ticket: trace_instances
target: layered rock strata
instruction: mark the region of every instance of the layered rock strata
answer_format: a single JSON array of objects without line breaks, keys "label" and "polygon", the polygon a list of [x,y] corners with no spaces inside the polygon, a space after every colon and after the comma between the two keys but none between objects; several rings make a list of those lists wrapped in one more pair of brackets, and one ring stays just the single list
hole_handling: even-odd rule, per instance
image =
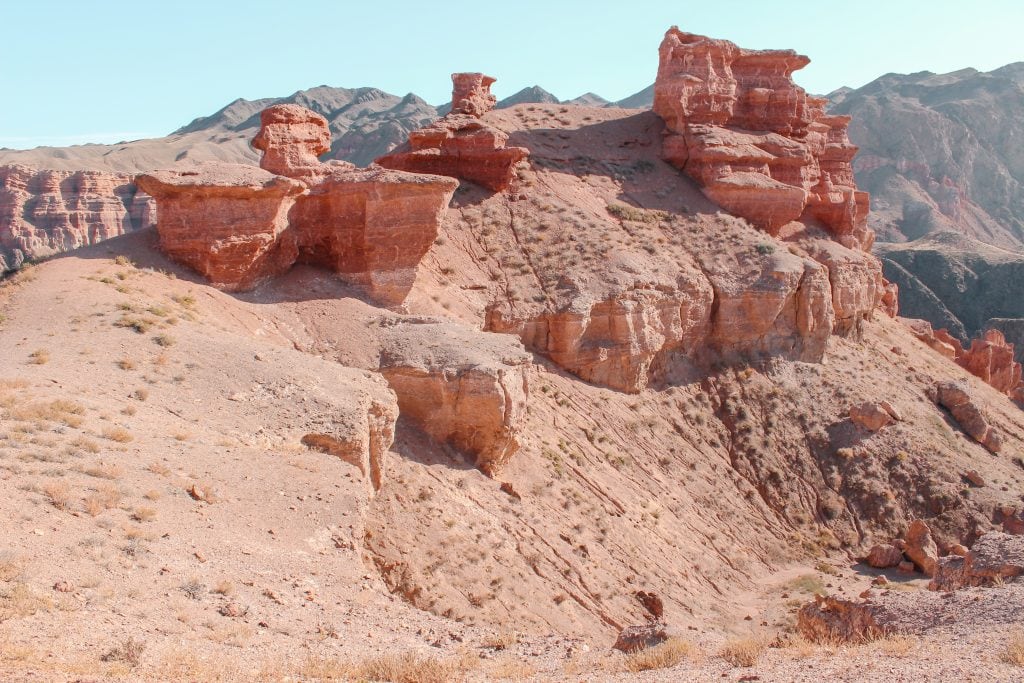
[{"label": "layered rock strata", "polygon": [[436,237],[440,220],[457,183],[449,178],[384,170],[378,167],[359,169],[345,162],[320,163],[318,156],[330,148],[330,134],[324,117],[296,105],[277,105],[261,112],[262,126],[252,144],[262,152],[261,170],[245,166],[216,164],[189,170],[167,171],[140,176],[139,185],[154,195],[162,210],[158,228],[162,248],[173,258],[198,271],[215,284],[230,290],[245,290],[287,270],[297,261],[328,267],[384,305],[400,305],[414,282],[415,270]]},{"label": "layered rock strata", "polygon": [[873,232],[867,228],[868,195],[856,189],[851,163],[857,149],[846,136],[850,117],[825,115],[824,100],[811,97],[791,80],[792,72],[809,64],[809,59],[790,50],[745,50],[728,41],[686,33],[674,27],[667,32],[659,50],[659,69],[654,91],[654,111],[664,119],[668,131],[663,148],[663,157],[695,179],[708,197],[730,212],[775,235],[784,224],[800,219],[820,221],[843,245],[867,251],[873,243]]},{"label": "layered rock strata", "polygon": [[155,219],[152,199],[137,191],[131,176],[97,171],[40,170],[21,165],[0,166],[0,274],[20,267],[25,261],[45,257],[84,246],[152,225]]},{"label": "layered rock strata", "polygon": [[508,135],[480,119],[495,105],[495,98],[490,93],[490,86],[494,79],[477,73],[458,73],[452,75],[453,83],[452,109],[449,114],[430,125],[410,133],[408,141],[391,153],[377,159],[376,163],[384,167],[411,172],[436,174],[469,180],[493,191],[501,191],[509,187],[513,179],[515,165],[527,157],[530,151],[521,147],[507,147]]},{"label": "layered rock strata", "polygon": [[530,356],[513,336],[481,333],[451,322],[425,320],[401,322],[387,331],[380,358],[380,371],[396,393],[402,415],[410,419],[436,441],[449,443],[474,457],[476,466],[488,474],[495,474],[519,448],[518,435],[525,424]]}]

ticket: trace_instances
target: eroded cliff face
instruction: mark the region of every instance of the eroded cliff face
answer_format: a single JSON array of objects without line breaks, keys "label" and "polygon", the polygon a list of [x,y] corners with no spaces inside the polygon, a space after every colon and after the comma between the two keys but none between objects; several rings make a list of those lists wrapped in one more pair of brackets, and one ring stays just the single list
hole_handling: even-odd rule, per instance
[{"label": "eroded cliff face", "polygon": [[697,180],[708,197],[727,210],[776,235],[785,224],[802,218],[817,220],[845,246],[869,251],[875,237],[867,227],[868,195],[857,190],[851,165],[856,149],[846,135],[850,117],[825,115],[825,100],[811,97],[791,80],[792,72],[809,64],[809,59],[790,50],[745,50],[728,41],[686,33],[674,27],[667,32],[659,50],[660,64],[654,92],[654,111],[664,119],[669,133],[664,145],[664,158]]},{"label": "eroded cliff face", "polygon": [[50,256],[152,225],[155,220],[154,207],[150,198],[138,192],[129,175],[95,171],[75,171],[41,170],[22,165],[0,166],[0,274],[20,267],[25,261]]}]

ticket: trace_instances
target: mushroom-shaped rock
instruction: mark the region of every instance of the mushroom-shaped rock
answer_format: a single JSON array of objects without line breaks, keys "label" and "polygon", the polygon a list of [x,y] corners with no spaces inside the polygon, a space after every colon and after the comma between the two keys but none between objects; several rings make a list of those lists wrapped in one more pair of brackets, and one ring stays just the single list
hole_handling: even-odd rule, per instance
[{"label": "mushroom-shaped rock", "polygon": [[444,117],[425,127],[411,133],[407,142],[390,153],[377,159],[375,163],[388,168],[418,173],[430,173],[469,180],[493,191],[505,190],[511,183],[514,175],[514,166],[529,155],[529,150],[521,147],[507,147],[508,135],[480,119],[493,104],[490,85],[495,79],[481,74],[454,74],[452,111]]},{"label": "mushroom-shaped rock", "polygon": [[1002,440],[986,419],[982,411],[971,395],[966,384],[953,381],[939,381],[934,385],[935,401],[948,410],[963,430],[975,440],[993,453],[998,453],[1002,446]]},{"label": "mushroom-shaped rock", "polygon": [[452,112],[474,116],[479,118],[495,107],[497,99],[490,91],[490,86],[495,82],[495,78],[477,72],[477,73],[452,73],[453,88],[451,104]]},{"label": "mushroom-shaped rock", "polygon": [[158,230],[161,249],[173,259],[197,271],[216,285],[230,291],[249,289],[265,279],[285,272],[293,264],[297,253],[294,239],[285,234],[288,226],[287,215],[296,198],[305,188],[302,183],[250,166],[230,164],[201,164],[183,170],[154,172],[137,176],[138,187],[156,199],[159,213]]},{"label": "mushroom-shaped rock", "polygon": [[517,339],[511,336],[480,332],[454,323],[429,320],[399,322],[386,332],[380,358],[380,370],[397,395],[401,414],[409,418],[436,441],[449,443],[459,450],[475,456],[476,466],[489,475],[495,474],[520,446],[517,437],[525,422],[528,389],[527,370],[531,359]]}]

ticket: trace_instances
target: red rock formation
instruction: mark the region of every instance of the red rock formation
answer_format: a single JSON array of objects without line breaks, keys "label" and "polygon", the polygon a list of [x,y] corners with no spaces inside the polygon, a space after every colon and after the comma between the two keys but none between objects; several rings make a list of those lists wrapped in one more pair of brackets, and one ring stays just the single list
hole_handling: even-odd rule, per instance
[{"label": "red rock formation", "polygon": [[887,315],[892,318],[897,318],[899,311],[898,294],[899,290],[898,285],[887,280],[883,276],[883,292],[879,307]]},{"label": "red rock formation", "polygon": [[824,265],[828,270],[835,319],[834,332],[841,335],[861,339],[864,322],[872,319],[875,310],[880,306],[886,292],[880,261],[872,255],[856,250],[849,249],[834,241],[825,239],[807,239],[800,242],[810,257]]},{"label": "red rock formation", "polygon": [[819,221],[846,246],[869,251],[874,233],[867,228],[868,195],[856,189],[851,163],[856,150],[847,137],[848,117],[825,115],[823,99],[811,98],[791,80],[792,72],[810,63],[807,58],[788,50],[744,50],[726,40],[716,40],[683,32],[674,26],[667,32],[659,51],[660,60],[654,98],[654,111],[664,119],[669,133],[662,152],[667,160],[696,179],[711,200],[773,234],[790,221],[801,219]]},{"label": "red rock formation", "polygon": [[531,358],[513,336],[488,334],[447,322],[428,321],[403,323],[389,331],[380,359],[380,371],[396,393],[402,415],[409,417],[435,440],[449,443],[474,457],[477,467],[492,476],[519,448],[517,437],[525,423],[528,383],[526,373]]},{"label": "red rock formation", "polygon": [[903,319],[904,323],[912,330],[917,338],[938,352],[1013,399],[1019,401],[1024,399],[1024,379],[1022,379],[1022,365],[1014,361],[1014,345],[1008,342],[1000,331],[993,329],[987,330],[980,338],[972,340],[971,346],[967,349],[944,329],[934,330],[927,321],[915,319]]},{"label": "red rock formation", "polygon": [[867,402],[862,404],[851,407],[849,413],[851,421],[863,428],[873,432],[876,432],[889,425],[897,421],[891,412],[882,403]]},{"label": "red rock formation", "polygon": [[877,609],[869,602],[857,602],[835,597],[817,595],[814,602],[802,607],[798,612],[797,625],[800,634],[809,641],[827,643],[844,642],[863,643],[883,637],[893,632],[894,628],[886,613]]},{"label": "red rock formation", "polygon": [[445,177],[397,172],[374,167],[363,169],[339,165],[324,167],[332,171],[299,198],[289,215],[289,221],[296,234],[299,261],[324,266],[334,271],[347,281],[360,287],[378,302],[388,305],[399,305],[412,287],[417,267],[437,236],[439,224],[457,183]]},{"label": "red rock formation", "polygon": [[1014,345],[1007,342],[1003,334],[996,329],[989,329],[978,339],[973,340],[969,349],[963,351],[957,360],[960,365],[1000,391],[1012,396],[1021,387],[1022,369],[1021,364],[1014,361]]},{"label": "red rock formation", "polygon": [[902,549],[893,544],[879,544],[872,547],[864,561],[871,567],[884,569],[897,567],[900,563],[904,561],[904,557]]},{"label": "red rock formation", "polygon": [[330,150],[331,134],[325,118],[301,106],[292,104],[283,104],[269,107],[260,112],[261,128],[252,141],[252,147],[262,152],[260,167],[272,173],[293,178],[315,178],[323,174],[325,167],[317,158]]},{"label": "red rock formation", "polygon": [[0,166],[0,273],[17,268],[26,260],[44,257],[88,245],[138,229],[150,226],[154,221],[154,207],[150,198],[137,192],[130,176],[96,171],[37,170],[23,165]]},{"label": "red rock formation", "polygon": [[997,532],[990,532],[979,538],[965,556],[949,556],[940,559],[933,581],[928,585],[931,590],[949,591],[972,586],[992,585],[1014,577],[1024,575],[1024,536],[1013,535]]},{"label": "red rock formation", "polygon": [[453,73],[452,78],[453,84],[452,101],[452,112],[471,115],[478,118],[494,108],[497,99],[490,91],[490,86],[497,80],[481,73]]},{"label": "red rock formation", "polygon": [[928,576],[935,576],[938,560],[938,547],[932,536],[929,527],[922,520],[913,520],[904,536],[905,546],[903,551],[907,558],[913,562],[918,569]]},{"label": "red rock formation", "polygon": [[230,291],[250,289],[269,277],[283,273],[294,263],[297,253],[294,235],[286,234],[288,213],[298,195],[306,189],[302,183],[249,166],[230,164],[203,164],[186,171],[161,171],[140,175],[137,179],[138,187],[154,197],[159,206],[160,218],[158,228],[161,249],[175,260],[197,271],[212,282]]},{"label": "red rock formation", "polygon": [[153,193],[162,208],[158,227],[162,248],[174,258],[199,271],[216,284],[232,290],[249,289],[262,280],[286,271],[296,260],[328,267],[385,305],[401,304],[412,285],[418,264],[435,240],[441,217],[458,183],[445,177],[389,171],[376,167],[361,170],[346,162],[321,163],[316,156],[329,149],[330,135],[325,118],[296,105],[276,105],[261,112],[262,127],[252,144],[263,152],[260,170],[235,165],[207,165],[196,171],[154,173],[139,178],[140,185]]},{"label": "red rock formation", "polygon": [[1001,450],[1002,440],[986,419],[984,415],[970,394],[967,386],[958,382],[948,381],[936,382],[934,389],[936,402],[948,410],[966,433],[993,453],[997,453]]},{"label": "red rock formation", "polygon": [[493,191],[500,191],[509,187],[514,175],[513,167],[528,155],[529,150],[519,147],[506,147],[508,135],[478,119],[493,105],[494,98],[488,89],[495,79],[479,74],[453,74],[453,100],[451,113],[428,126],[411,133],[406,144],[375,161],[383,167],[418,173],[431,173],[469,180]]}]

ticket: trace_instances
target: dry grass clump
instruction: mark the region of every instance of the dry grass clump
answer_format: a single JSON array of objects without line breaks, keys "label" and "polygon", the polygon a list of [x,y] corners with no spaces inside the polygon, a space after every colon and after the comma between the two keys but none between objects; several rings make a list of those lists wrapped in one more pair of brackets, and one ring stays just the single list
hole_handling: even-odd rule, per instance
[{"label": "dry grass clump", "polygon": [[1007,644],[1000,653],[1000,660],[1005,663],[1020,667],[1024,667],[1024,630],[1019,630],[1011,636]]},{"label": "dry grass clump", "polygon": [[644,671],[668,668],[676,665],[685,659],[693,657],[696,653],[696,649],[693,644],[680,638],[671,638],[656,646],[630,653],[625,656],[624,666],[626,670],[632,673],[638,673]]},{"label": "dry grass clump", "polygon": [[117,361],[117,365],[120,369],[125,370],[132,370],[136,368],[136,362],[130,358],[126,357]]},{"label": "dry grass clump", "polygon": [[138,522],[148,522],[153,520],[157,517],[157,512],[154,508],[148,507],[137,507],[132,514],[132,519]]},{"label": "dry grass clump", "polygon": [[95,517],[102,513],[103,511],[117,507],[121,500],[122,496],[119,490],[113,486],[106,486],[87,496],[84,500],[84,507],[86,512],[91,516]]},{"label": "dry grass clump", "polygon": [[121,662],[133,668],[138,666],[145,647],[145,641],[137,641],[130,637],[122,643],[116,646],[100,657],[101,661],[108,662]]},{"label": "dry grass clump", "polygon": [[16,421],[42,423],[46,422],[55,423],[61,423],[74,428],[80,427],[83,421],[82,416],[85,411],[84,407],[72,401],[57,399],[57,400],[32,402],[12,405],[6,409],[9,418]]},{"label": "dry grass clump", "polygon": [[132,434],[127,430],[121,427],[104,427],[101,434],[106,439],[120,443],[124,443],[131,442],[134,438]]},{"label": "dry grass clump", "polygon": [[76,468],[80,472],[88,476],[104,479],[113,480],[121,478],[124,473],[123,468],[119,465],[100,462],[85,466]]},{"label": "dry grass clump", "polygon": [[23,563],[12,551],[0,551],[0,582],[10,582],[20,577],[23,571]]},{"label": "dry grass clump", "polygon": [[465,672],[479,664],[477,659],[468,657],[444,659],[410,652],[380,655],[357,662],[318,657],[308,659],[301,668],[300,675],[304,678],[325,681],[343,681],[354,680],[387,681],[391,683],[456,683],[465,679]]},{"label": "dry grass clump", "polygon": [[757,663],[768,645],[763,638],[749,637],[733,639],[725,643],[718,655],[734,667],[752,667]]},{"label": "dry grass clump", "polygon": [[0,623],[12,618],[26,617],[41,611],[47,611],[53,608],[53,602],[50,598],[37,594],[27,584],[18,582],[6,589],[0,588]]},{"label": "dry grass clump", "polygon": [[29,354],[30,364],[43,365],[49,362],[50,358],[50,352],[45,349],[38,349]]},{"label": "dry grass clump", "polygon": [[54,507],[60,510],[65,510],[69,509],[71,500],[71,490],[68,484],[62,481],[47,481],[40,486],[40,491],[49,501]]},{"label": "dry grass clump", "polygon": [[875,641],[875,646],[885,654],[891,657],[907,657],[918,645],[918,639],[908,635],[890,635]]}]

